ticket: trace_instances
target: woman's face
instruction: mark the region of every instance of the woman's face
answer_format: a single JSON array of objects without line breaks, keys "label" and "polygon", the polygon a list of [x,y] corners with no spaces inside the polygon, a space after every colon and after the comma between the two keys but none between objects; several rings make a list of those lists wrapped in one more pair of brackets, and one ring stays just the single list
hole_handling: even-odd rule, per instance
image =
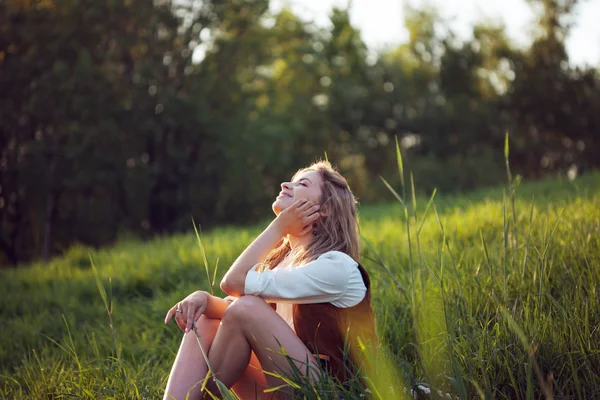
[{"label": "woman's face", "polygon": [[272,206],[273,211],[277,215],[298,200],[303,198],[319,204],[321,197],[321,191],[322,179],[318,171],[307,171],[298,174],[292,182],[284,182],[280,185],[282,189]]}]

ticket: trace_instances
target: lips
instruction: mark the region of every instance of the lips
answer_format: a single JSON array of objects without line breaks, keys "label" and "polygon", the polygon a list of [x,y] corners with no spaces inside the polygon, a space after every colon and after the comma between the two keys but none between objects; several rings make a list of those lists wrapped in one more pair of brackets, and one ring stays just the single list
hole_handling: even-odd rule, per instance
[{"label": "lips", "polygon": [[286,193],[282,191],[282,192],[279,193],[278,197],[291,197],[289,198],[293,197],[287,193]]}]

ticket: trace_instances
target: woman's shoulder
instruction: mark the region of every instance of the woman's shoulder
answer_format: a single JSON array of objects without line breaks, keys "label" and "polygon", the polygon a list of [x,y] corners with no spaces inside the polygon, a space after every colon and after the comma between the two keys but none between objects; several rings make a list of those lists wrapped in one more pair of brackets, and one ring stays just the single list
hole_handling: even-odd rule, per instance
[{"label": "woman's shoulder", "polygon": [[347,254],[343,252],[334,250],[323,253],[316,259],[323,260],[328,260],[341,262],[349,266],[355,267],[359,264],[351,257]]}]

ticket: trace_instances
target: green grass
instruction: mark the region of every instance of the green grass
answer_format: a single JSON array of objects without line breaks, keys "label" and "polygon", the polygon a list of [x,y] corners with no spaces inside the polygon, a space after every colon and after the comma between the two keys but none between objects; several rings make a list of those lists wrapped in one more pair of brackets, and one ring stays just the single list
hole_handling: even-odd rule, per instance
[{"label": "green grass", "polygon": [[[428,198],[416,197],[416,218],[410,193],[407,199],[408,224],[401,203],[361,208],[361,232],[368,244],[362,262],[371,274],[379,332],[390,360],[376,385],[382,398],[388,398],[390,390],[421,385],[465,398],[538,398],[551,392],[555,398],[594,398],[600,390],[600,173],[583,176],[572,182],[552,180],[519,185],[513,211],[509,190],[499,188],[453,197],[438,193],[425,215]],[[162,325],[167,308],[195,289],[210,290],[203,255],[194,234],[157,238],[148,242],[128,240],[100,251],[77,245],[48,265],[37,264],[0,272],[0,343],[0,398],[160,398],[181,336],[175,325]],[[202,238],[210,268],[218,262],[217,280],[264,225],[248,228],[225,227],[204,234]],[[302,390],[301,395],[327,398],[333,387]],[[90,256],[106,291],[106,306],[98,290]],[[386,381],[400,376],[403,382],[394,389]]]}]

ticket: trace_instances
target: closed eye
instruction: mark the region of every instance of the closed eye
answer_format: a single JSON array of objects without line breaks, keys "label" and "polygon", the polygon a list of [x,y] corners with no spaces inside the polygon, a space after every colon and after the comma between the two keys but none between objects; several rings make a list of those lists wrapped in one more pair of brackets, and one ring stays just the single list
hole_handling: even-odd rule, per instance
[{"label": "closed eye", "polygon": [[306,187],[309,186],[305,183],[308,182],[312,184],[312,181],[310,179],[306,178],[301,178],[296,181],[296,182],[301,185]]}]

